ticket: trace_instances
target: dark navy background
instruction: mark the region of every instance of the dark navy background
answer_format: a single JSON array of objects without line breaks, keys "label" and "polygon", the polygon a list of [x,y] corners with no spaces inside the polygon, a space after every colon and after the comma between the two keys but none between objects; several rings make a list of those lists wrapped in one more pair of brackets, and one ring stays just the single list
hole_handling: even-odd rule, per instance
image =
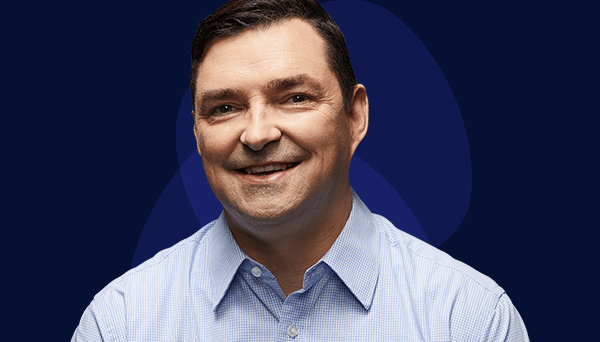
[{"label": "dark navy background", "polygon": [[[110,2],[91,4],[72,2],[2,6],[2,122],[3,162],[2,211],[5,311],[10,319],[5,330],[22,340],[69,340],[84,310],[98,290],[129,269],[142,229],[160,195],[179,168],[175,140],[177,111],[189,84],[189,46],[198,22],[218,7],[220,1],[198,1],[194,3]],[[491,277],[507,291],[525,321],[532,340],[581,340],[592,336],[589,326],[596,322],[598,301],[594,295],[597,257],[593,254],[599,222],[592,216],[598,205],[593,168],[599,156],[594,121],[598,114],[597,29],[591,9],[579,4],[556,5],[545,2],[485,3],[409,2],[370,1],[381,5],[398,17],[422,41],[446,77],[461,112],[469,144],[472,169],[472,194],[467,214],[455,233],[439,248]],[[388,181],[394,167],[388,146],[363,150],[356,152]],[[192,208],[173,208],[188,213]]]}]

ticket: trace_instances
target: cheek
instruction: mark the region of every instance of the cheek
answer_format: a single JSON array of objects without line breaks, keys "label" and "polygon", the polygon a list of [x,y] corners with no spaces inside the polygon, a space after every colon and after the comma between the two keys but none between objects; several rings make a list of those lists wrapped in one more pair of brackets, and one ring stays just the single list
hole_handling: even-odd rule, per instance
[{"label": "cheek", "polygon": [[236,131],[230,127],[224,126],[220,127],[204,127],[199,130],[199,148],[204,162],[209,163],[217,163],[227,159],[226,158],[235,147],[239,140],[239,134],[236,134]]},{"label": "cheek", "polygon": [[293,120],[291,120],[287,126],[287,132],[292,139],[297,142],[306,149],[315,154],[329,154],[334,153],[340,149],[348,146],[349,142],[349,128],[338,115],[343,115],[343,113],[338,114],[323,112],[318,112],[313,115],[304,116],[300,115]]}]

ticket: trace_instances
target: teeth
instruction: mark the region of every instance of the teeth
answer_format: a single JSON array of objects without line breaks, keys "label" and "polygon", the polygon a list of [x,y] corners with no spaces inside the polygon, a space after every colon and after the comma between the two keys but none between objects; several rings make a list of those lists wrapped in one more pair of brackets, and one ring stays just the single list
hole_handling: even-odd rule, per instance
[{"label": "teeth", "polygon": [[290,163],[286,164],[275,164],[269,165],[262,167],[251,167],[245,168],[245,170],[248,174],[263,173],[263,172],[276,171],[280,170],[283,171],[292,166],[293,164],[294,163]]}]

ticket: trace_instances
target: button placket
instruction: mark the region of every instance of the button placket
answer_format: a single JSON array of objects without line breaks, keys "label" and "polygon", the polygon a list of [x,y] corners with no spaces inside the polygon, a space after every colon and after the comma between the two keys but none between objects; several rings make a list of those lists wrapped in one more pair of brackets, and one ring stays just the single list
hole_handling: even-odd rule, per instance
[{"label": "button placket", "polygon": [[305,310],[301,304],[302,298],[303,297],[301,293],[294,292],[287,297],[282,307],[280,323],[284,333],[288,335],[287,339],[288,338],[295,339],[299,334],[299,328],[298,324],[306,314]]}]

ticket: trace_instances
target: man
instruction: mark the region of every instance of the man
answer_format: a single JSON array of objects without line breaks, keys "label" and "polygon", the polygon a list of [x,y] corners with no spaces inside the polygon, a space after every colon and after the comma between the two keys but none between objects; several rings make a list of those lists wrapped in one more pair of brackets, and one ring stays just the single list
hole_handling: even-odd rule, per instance
[{"label": "man", "polygon": [[528,341],[522,320],[503,290],[487,277],[434,248],[395,228],[387,219],[371,213],[349,186],[348,173],[351,157],[368,129],[368,102],[365,87],[356,83],[341,31],[315,0],[238,0],[228,2],[201,23],[192,43],[191,89],[197,145],[210,186],[224,208],[222,215],[193,235],[118,278],[101,291],[86,310],[72,341],[264,341],[279,340],[326,341]]}]

